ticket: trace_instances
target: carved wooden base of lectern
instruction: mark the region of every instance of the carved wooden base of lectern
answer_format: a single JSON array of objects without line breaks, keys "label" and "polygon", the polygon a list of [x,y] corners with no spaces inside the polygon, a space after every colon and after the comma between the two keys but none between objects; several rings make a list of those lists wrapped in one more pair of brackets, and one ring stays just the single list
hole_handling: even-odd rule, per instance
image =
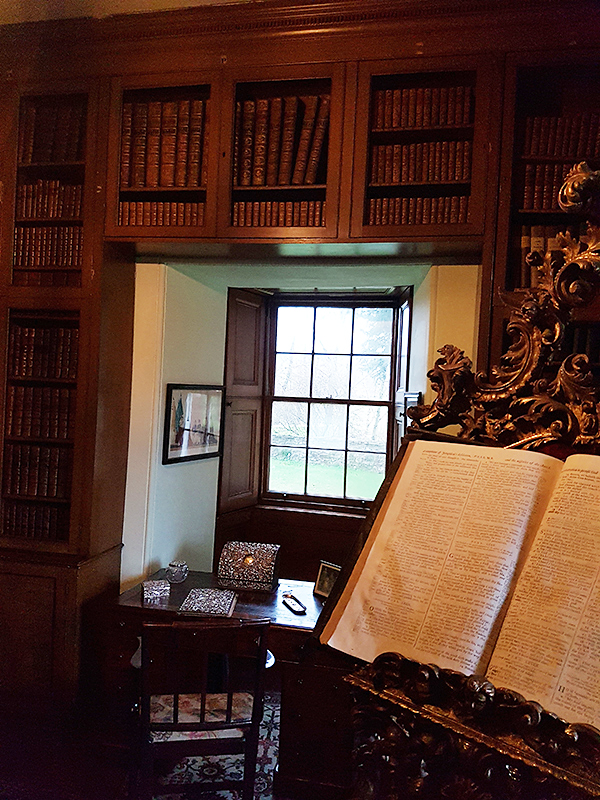
[{"label": "carved wooden base of lectern", "polygon": [[396,798],[435,800],[576,800],[600,796],[600,732],[588,725],[570,725],[513,692],[496,688],[486,680],[414,662],[393,653],[380,655],[370,666],[346,678],[351,685],[354,698],[353,721],[355,733],[354,762],[355,777],[353,797],[357,800],[389,800]]}]

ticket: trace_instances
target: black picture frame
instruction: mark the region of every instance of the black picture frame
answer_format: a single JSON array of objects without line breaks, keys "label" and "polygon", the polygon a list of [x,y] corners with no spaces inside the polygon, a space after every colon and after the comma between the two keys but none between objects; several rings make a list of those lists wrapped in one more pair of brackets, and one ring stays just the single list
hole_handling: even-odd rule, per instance
[{"label": "black picture frame", "polygon": [[163,440],[162,464],[179,463],[222,456],[222,436],[224,405],[224,387],[220,385],[167,384]]}]

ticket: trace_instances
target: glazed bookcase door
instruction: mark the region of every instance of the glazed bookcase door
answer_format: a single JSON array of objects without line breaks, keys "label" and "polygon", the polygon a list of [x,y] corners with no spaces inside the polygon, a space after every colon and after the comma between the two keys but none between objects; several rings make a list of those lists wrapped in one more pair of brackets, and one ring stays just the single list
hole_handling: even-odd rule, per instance
[{"label": "glazed bookcase door", "polygon": [[482,233],[489,112],[489,76],[485,65],[471,62],[430,63],[428,71],[410,62],[386,62],[362,64],[359,71],[359,87],[356,122],[355,175],[352,234],[356,236],[389,236],[434,237]]},{"label": "glazed bookcase door", "polygon": [[69,549],[77,400],[80,363],[80,313],[76,310],[57,310],[49,308],[11,308],[8,313],[8,328],[3,435],[3,452],[0,537],[4,546],[43,549]]},{"label": "glazed bookcase door", "polygon": [[14,236],[12,258],[11,285],[24,287],[81,287],[84,268],[84,198],[86,174],[88,111],[89,98],[86,92],[60,94],[33,94],[21,96],[18,120],[16,185],[14,201]]},{"label": "glazed bookcase door", "polygon": [[108,235],[131,238],[160,237],[194,238],[214,234],[215,186],[216,176],[213,172],[216,161],[213,151],[218,135],[218,92],[210,76],[188,74],[172,85],[155,86],[148,78],[133,86],[125,86],[116,81],[113,91],[113,107],[109,157],[115,190],[109,198],[106,231]]},{"label": "glazed bookcase door", "polygon": [[568,230],[576,236],[586,233],[584,229],[567,217],[558,204],[558,193],[570,169],[577,163],[585,161],[594,169],[600,168],[600,99],[595,89],[600,79],[600,55],[596,62],[580,66],[551,65],[520,67],[516,73],[512,149],[509,156],[511,167],[511,199],[508,223],[508,235],[500,240],[507,250],[504,289],[526,289],[536,285],[536,271],[527,266],[526,257],[531,250],[543,253],[557,249],[556,234]]},{"label": "glazed bookcase door", "polygon": [[[596,91],[600,76],[600,54],[596,52],[580,63],[562,64],[562,55],[513,59],[508,66],[501,173],[501,185],[506,201],[499,205],[498,234],[494,297],[499,299],[499,292],[505,292],[518,304],[527,291],[537,285],[538,270],[527,261],[528,253],[537,252],[540,256],[560,250],[556,234],[568,232],[576,237],[585,236],[585,222],[582,216],[567,215],[558,205],[558,193],[567,173],[575,164],[586,161],[592,169],[600,169],[600,100]],[[561,351],[557,357],[562,360],[571,352],[586,353],[596,372],[600,373],[600,304],[596,303],[573,311],[573,319],[566,331]],[[504,333],[508,311],[505,303],[496,300],[492,325],[493,359],[498,359],[509,343]]]},{"label": "glazed bookcase door", "polygon": [[219,230],[228,237],[245,238],[335,237],[338,229],[339,182],[344,68],[340,66],[317,66],[275,70],[267,80],[264,74],[254,80],[231,80],[228,86],[229,97],[222,127],[223,141],[230,141],[229,149],[222,148],[222,160],[227,162],[221,172]]}]

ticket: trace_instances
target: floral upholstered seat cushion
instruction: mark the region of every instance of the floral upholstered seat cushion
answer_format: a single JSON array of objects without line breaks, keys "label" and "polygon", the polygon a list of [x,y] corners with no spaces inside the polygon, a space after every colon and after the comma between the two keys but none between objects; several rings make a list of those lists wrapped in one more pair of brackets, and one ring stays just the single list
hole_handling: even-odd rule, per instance
[{"label": "floral upholstered seat cushion", "polygon": [[[178,731],[152,731],[152,741],[173,741],[191,739],[224,738],[241,738],[245,732],[240,728],[227,728],[219,730]],[[173,695],[153,695],[151,699],[150,716],[151,723],[173,723]],[[201,722],[201,694],[181,694],[179,698],[179,722],[184,723]],[[227,694],[216,693],[207,695],[206,700],[204,722],[209,723],[225,722],[226,716]],[[232,722],[246,723],[250,721],[253,704],[253,696],[248,693],[234,693],[231,716]]]}]

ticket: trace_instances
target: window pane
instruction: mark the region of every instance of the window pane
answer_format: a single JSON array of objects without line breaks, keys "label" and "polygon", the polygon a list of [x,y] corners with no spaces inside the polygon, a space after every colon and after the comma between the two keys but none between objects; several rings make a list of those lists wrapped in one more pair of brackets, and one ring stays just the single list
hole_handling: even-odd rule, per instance
[{"label": "window pane", "polygon": [[347,399],[349,395],[350,361],[350,356],[332,355],[314,355],[312,396],[322,398]]},{"label": "window pane", "polygon": [[353,346],[353,353],[366,354],[391,354],[392,344],[392,330],[393,310],[389,308],[360,308],[355,311]]},{"label": "window pane", "polygon": [[350,398],[356,400],[389,400],[390,362],[390,357],[384,356],[352,356],[352,372]]},{"label": "window pane", "polygon": [[276,355],[274,395],[305,397],[310,396],[310,377],[311,355],[281,353]]},{"label": "window pane", "polygon": [[356,499],[373,500],[385,475],[386,464],[385,455],[366,453],[349,453],[347,459],[346,497]]},{"label": "window pane", "polygon": [[335,497],[344,497],[344,453],[318,450],[308,450],[308,467],[307,494]]},{"label": "window pane", "polygon": [[388,408],[380,406],[350,406],[349,411],[348,438],[348,449],[353,450],[385,453],[387,442]]},{"label": "window pane", "polygon": [[307,403],[281,402],[275,401],[272,405],[271,438],[271,445],[282,445],[302,447],[306,445],[307,427]]},{"label": "window pane", "polygon": [[315,353],[349,354],[351,350],[352,328],[352,309],[346,308],[317,307],[316,311],[315,332]]},{"label": "window pane", "polygon": [[277,320],[276,351],[282,352],[311,353],[313,345],[313,331],[314,309],[309,307],[281,307],[278,309]]},{"label": "window pane", "polygon": [[344,450],[346,441],[346,428],[347,406],[316,403],[311,406],[310,414],[309,447],[318,448],[339,449]]},{"label": "window pane", "polygon": [[269,480],[268,487],[269,491],[299,494],[304,494],[306,449],[283,447],[270,447]]}]

